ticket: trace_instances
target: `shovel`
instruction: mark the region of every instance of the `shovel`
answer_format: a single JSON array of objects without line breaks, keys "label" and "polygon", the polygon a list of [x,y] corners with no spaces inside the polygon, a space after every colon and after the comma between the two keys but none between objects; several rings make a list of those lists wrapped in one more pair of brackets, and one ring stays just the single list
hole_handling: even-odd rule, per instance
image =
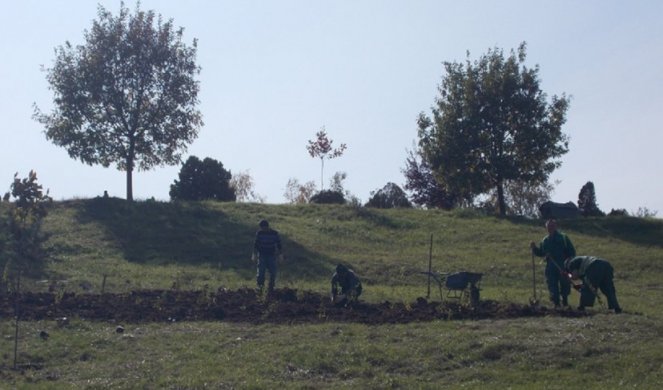
[{"label": "shovel", "polygon": [[536,285],[536,267],[534,254],[532,252],[531,260],[532,258],[532,279],[533,291],[533,295],[530,299],[530,305],[535,306],[539,303],[537,298]]}]

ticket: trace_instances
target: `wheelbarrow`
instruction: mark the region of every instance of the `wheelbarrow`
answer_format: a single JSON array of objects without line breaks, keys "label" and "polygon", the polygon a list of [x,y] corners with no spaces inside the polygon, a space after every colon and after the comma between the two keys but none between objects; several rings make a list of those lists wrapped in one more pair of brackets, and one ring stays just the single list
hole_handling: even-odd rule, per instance
[{"label": "wheelbarrow", "polygon": [[478,304],[480,299],[480,282],[483,274],[464,271],[451,273],[420,272],[431,277],[438,283],[438,285],[440,292],[440,299],[443,299],[442,287],[443,283],[447,290],[447,298],[456,299],[460,301],[467,300],[474,306]]},{"label": "wheelbarrow", "polygon": [[460,301],[464,298],[469,299],[470,303],[474,306],[478,304],[480,299],[480,282],[483,274],[472,272],[462,271],[446,275],[445,284],[448,290],[447,295],[448,298],[454,298]]}]

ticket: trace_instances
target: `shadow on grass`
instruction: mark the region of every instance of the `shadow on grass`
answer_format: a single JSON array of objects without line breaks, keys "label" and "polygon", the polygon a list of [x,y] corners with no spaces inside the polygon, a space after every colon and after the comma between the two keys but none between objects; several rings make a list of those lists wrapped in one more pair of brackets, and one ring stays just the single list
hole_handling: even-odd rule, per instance
[{"label": "shadow on grass", "polygon": [[[237,221],[221,211],[200,202],[179,202],[173,203],[149,201],[131,203],[118,198],[95,198],[83,202],[79,210],[78,218],[81,223],[97,223],[103,226],[109,236],[121,249],[125,258],[132,262],[150,264],[210,265],[217,266],[221,269],[234,269],[245,276],[254,275],[256,266],[250,261],[255,234],[257,227],[253,219],[249,222]],[[327,259],[307,249],[282,234],[284,250],[288,255],[287,262],[288,273],[294,273],[293,277],[326,276],[331,268],[332,259]]]},{"label": "shadow on grass", "polygon": [[[663,220],[650,218],[624,217],[613,216],[615,217],[590,217],[570,219],[563,219],[559,220],[560,230],[569,233],[577,233],[599,237],[613,237],[633,244],[659,247],[663,247]],[[513,223],[517,224],[541,227],[542,232],[546,232],[543,227],[545,221],[538,219],[528,219],[520,217],[509,217],[508,219]]]}]

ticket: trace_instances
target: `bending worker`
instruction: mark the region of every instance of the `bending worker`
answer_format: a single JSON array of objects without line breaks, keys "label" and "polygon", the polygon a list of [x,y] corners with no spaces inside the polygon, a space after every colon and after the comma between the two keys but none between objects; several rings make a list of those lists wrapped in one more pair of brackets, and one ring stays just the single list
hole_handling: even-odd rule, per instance
[{"label": "bending worker", "polygon": [[549,219],[545,224],[548,234],[541,242],[538,246],[532,241],[530,245],[533,255],[540,257],[545,257],[546,261],[545,275],[551,301],[556,307],[560,307],[560,297],[562,306],[568,306],[568,297],[571,288],[569,279],[562,275],[565,260],[576,256],[576,251],[569,237],[557,230],[557,221],[554,219]]},{"label": "bending worker", "polygon": [[587,306],[592,307],[597,294],[597,290],[600,289],[606,297],[608,302],[608,309],[620,314],[622,310],[618,303],[616,295],[616,291],[613,280],[613,268],[609,262],[603,259],[591,256],[579,256],[567,260],[565,264],[566,270],[571,274],[571,278],[575,280],[582,279],[583,285],[580,291],[580,304],[577,310],[583,310]]},{"label": "bending worker", "polygon": [[[360,280],[352,270],[341,264],[338,264],[331,280],[331,299],[333,303],[341,305],[350,303],[356,301],[361,294],[362,290],[362,285]],[[341,288],[341,295],[338,294],[338,288],[339,284]]]}]

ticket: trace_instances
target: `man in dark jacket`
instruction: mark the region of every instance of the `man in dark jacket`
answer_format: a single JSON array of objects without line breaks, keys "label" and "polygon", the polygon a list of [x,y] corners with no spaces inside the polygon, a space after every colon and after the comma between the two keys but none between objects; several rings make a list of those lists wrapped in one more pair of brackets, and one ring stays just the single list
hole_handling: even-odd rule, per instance
[{"label": "man in dark jacket", "polygon": [[579,256],[565,261],[565,269],[571,274],[571,278],[575,280],[581,279],[584,282],[580,291],[580,301],[579,310],[583,310],[587,306],[593,306],[598,289],[605,295],[608,302],[608,309],[620,314],[622,310],[618,303],[616,295],[616,291],[613,280],[613,268],[609,262],[603,259],[591,256]]},{"label": "man in dark jacket", "polygon": [[[353,271],[342,264],[338,264],[331,280],[331,302],[340,305],[346,305],[355,301],[361,295],[362,289],[362,285],[359,279]],[[340,284],[341,290],[341,295],[338,294],[338,288]]]},{"label": "man in dark jacket", "polygon": [[257,273],[257,286],[260,292],[263,290],[265,278],[265,272],[269,271],[270,275],[268,287],[268,292],[274,291],[277,268],[277,256],[282,259],[282,246],[280,237],[277,231],[270,228],[268,221],[262,219],[259,224],[260,229],[257,231],[254,244],[254,251],[252,257],[254,261],[258,256]]},{"label": "man in dark jacket", "polygon": [[570,239],[564,234],[557,230],[557,221],[554,219],[549,219],[545,225],[548,232],[548,236],[544,237],[538,246],[532,241],[530,245],[533,255],[540,257],[544,257],[546,261],[545,276],[551,300],[556,307],[560,307],[560,297],[562,306],[567,306],[571,287],[569,279],[562,275],[565,260],[576,256],[576,251]]}]

